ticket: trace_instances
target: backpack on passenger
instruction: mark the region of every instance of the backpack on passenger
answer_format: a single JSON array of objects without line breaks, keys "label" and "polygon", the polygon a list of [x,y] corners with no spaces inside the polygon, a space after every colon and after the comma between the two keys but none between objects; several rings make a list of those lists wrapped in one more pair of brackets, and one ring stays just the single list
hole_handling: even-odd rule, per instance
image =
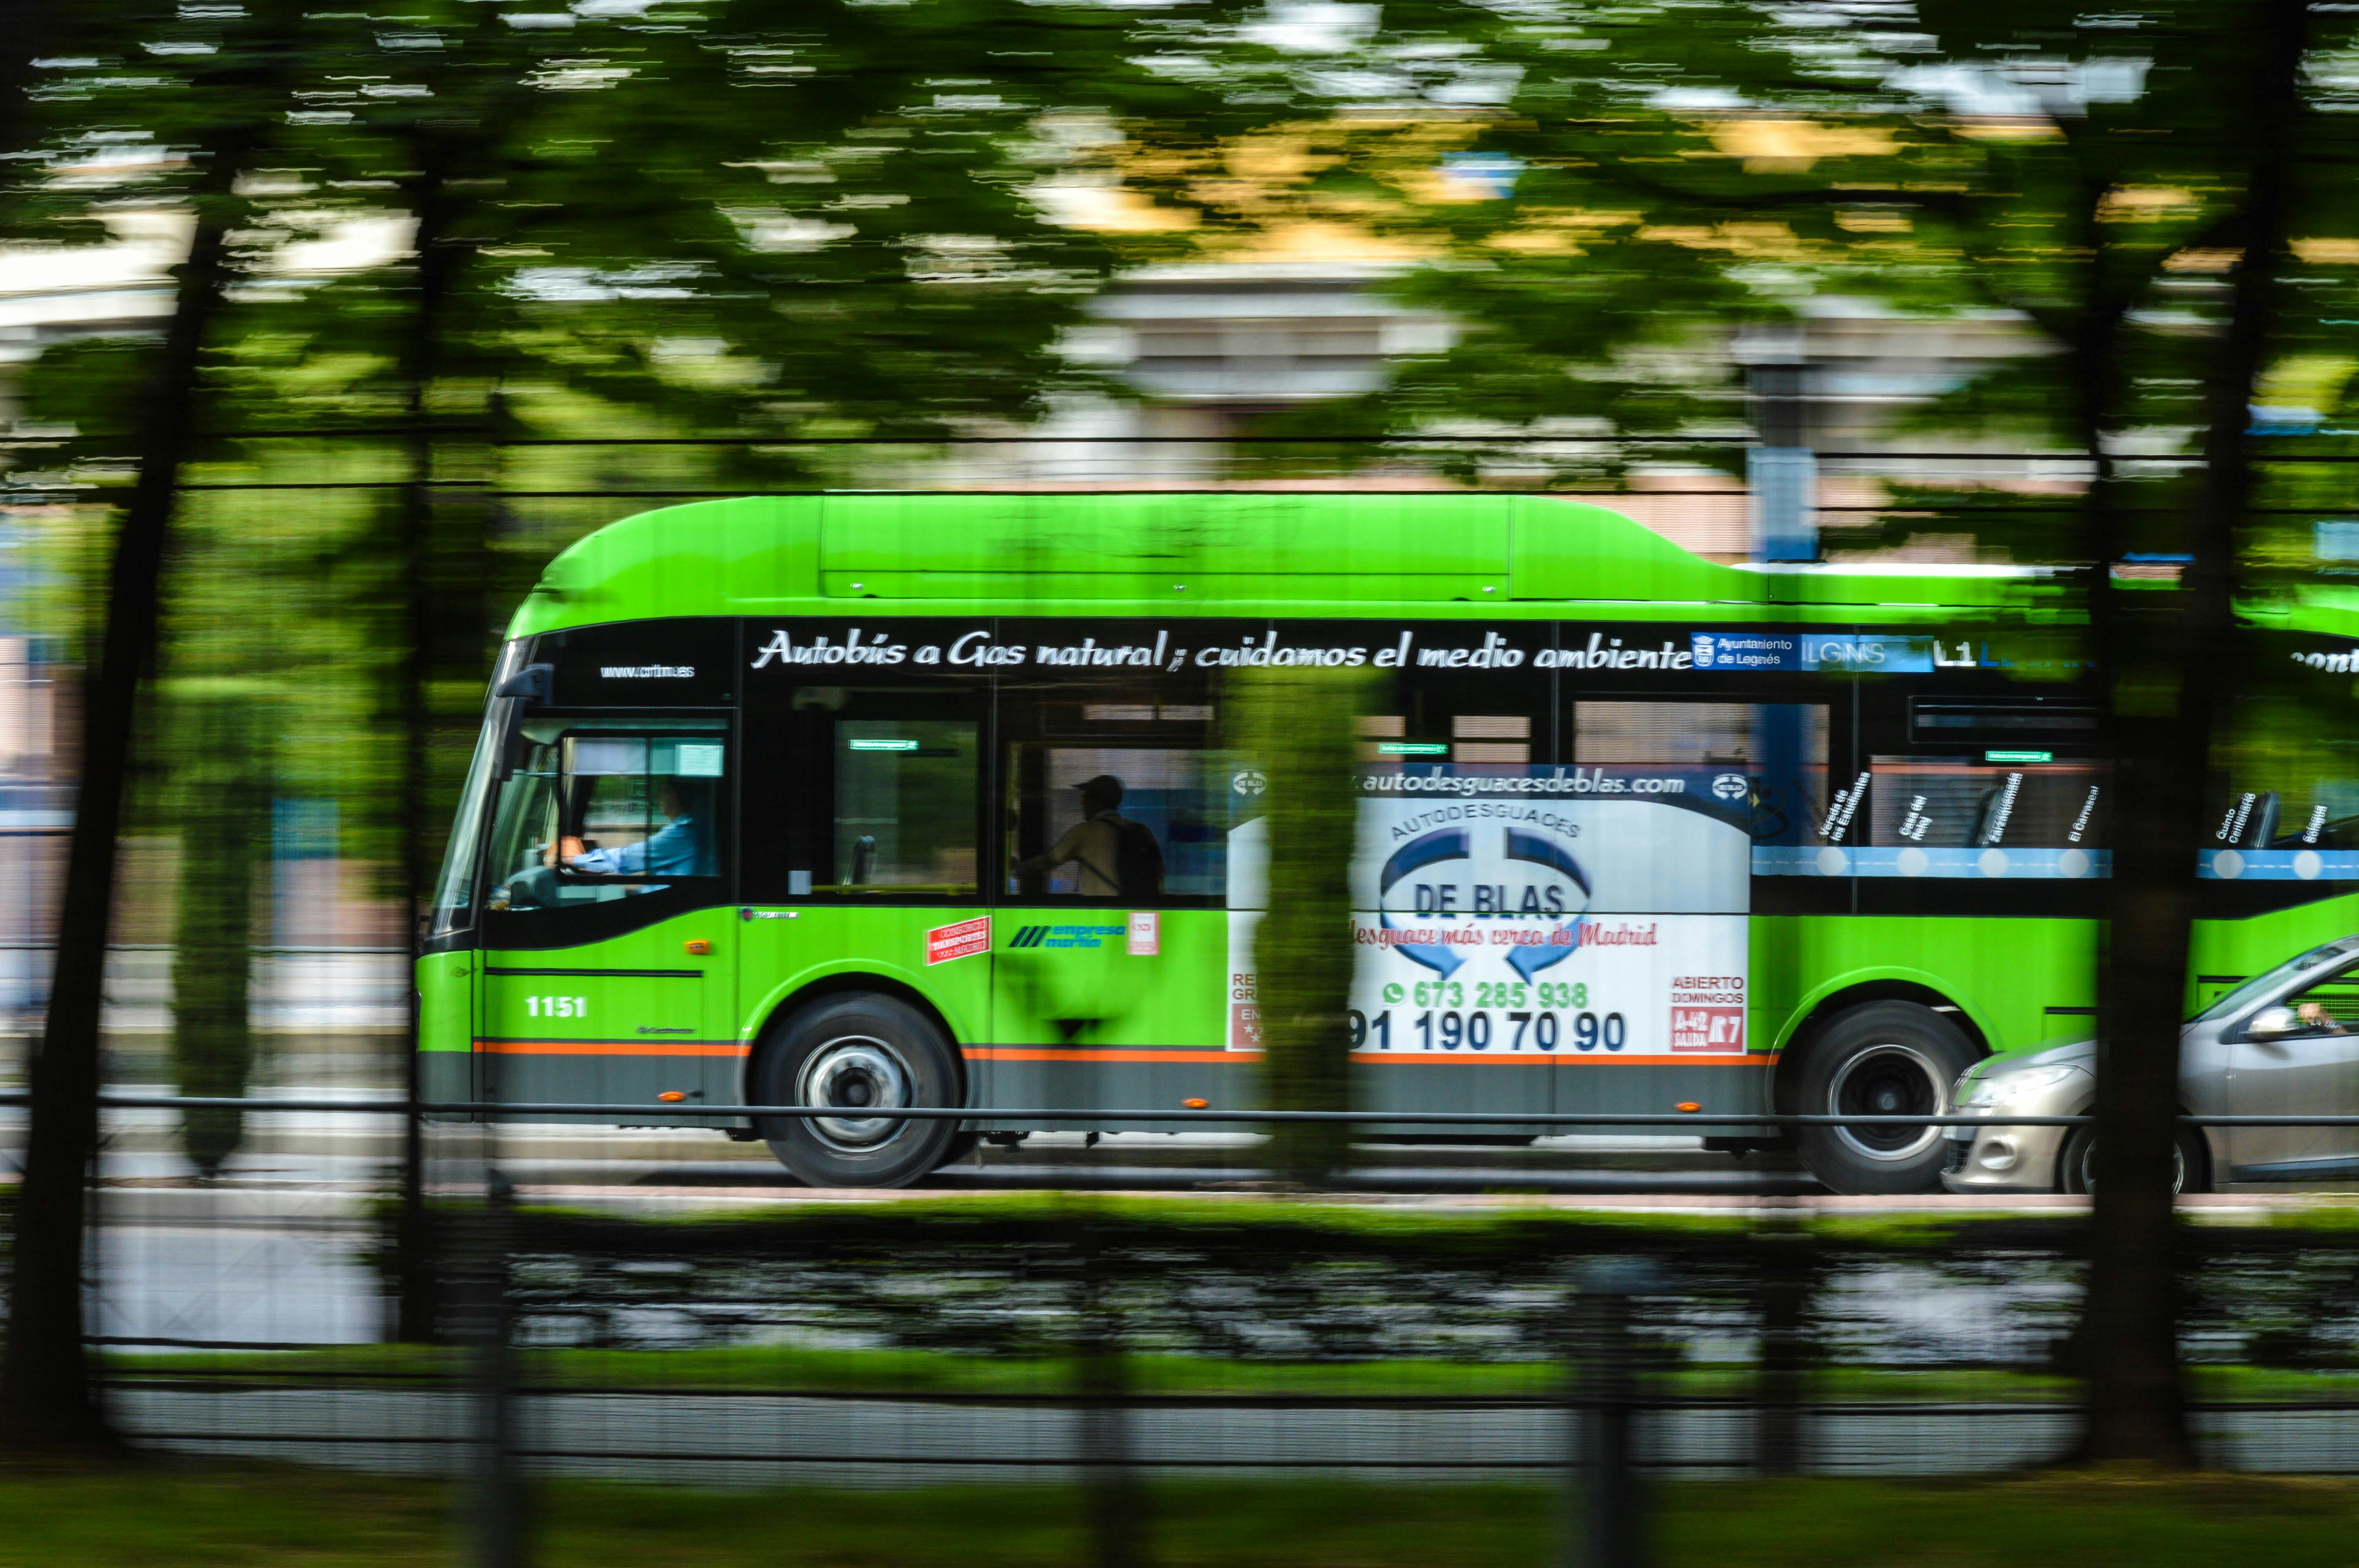
[{"label": "backpack on passenger", "polygon": [[1157,897],[1163,892],[1165,866],[1154,832],[1140,822],[1117,816],[1112,820],[1116,831],[1115,876],[1122,898]]}]

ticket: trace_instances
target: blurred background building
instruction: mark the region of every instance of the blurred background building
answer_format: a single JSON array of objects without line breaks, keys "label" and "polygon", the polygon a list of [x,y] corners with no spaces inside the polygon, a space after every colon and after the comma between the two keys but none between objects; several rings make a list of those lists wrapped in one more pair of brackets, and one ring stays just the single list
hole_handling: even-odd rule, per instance
[{"label": "blurred background building", "polygon": [[[1065,397],[1038,423],[951,449],[909,481],[944,489],[1188,489],[1245,482],[1323,488],[1429,489],[1453,483],[1420,453],[1320,471],[1315,461],[1240,480],[1239,454],[1271,416],[1376,392],[1400,362],[1447,351],[1460,330],[1449,318],[1402,304],[1387,287],[1416,262],[1397,246],[1343,225],[1281,227],[1233,255],[1136,267],[1102,292],[1063,347],[1070,361],[1114,380],[1106,394]],[[2025,322],[1996,310],[1912,319],[1861,298],[1808,299],[1788,327],[1724,330],[1694,348],[1699,373],[1747,390],[1728,397],[1731,438],[1799,455],[1782,467],[1756,462],[1752,487],[1720,466],[1632,456],[1616,484],[1571,492],[1615,508],[1693,552],[1727,562],[1779,554],[1955,563],[1990,559],[1988,541],[1920,535],[1896,547],[1864,537],[1886,514],[1894,484],[1984,486],[2068,495],[2082,480],[2076,459],[2027,455],[2003,433],[1972,439],[1910,430],[1908,415],[1997,362],[2041,351]],[[37,633],[32,597],[41,582],[17,509],[0,513],[0,877],[15,891],[0,915],[0,1011],[26,1028],[41,999],[42,950],[71,810],[74,682],[57,636]],[[113,216],[103,245],[0,249],[0,417],[34,442],[43,433],[24,424],[20,382],[42,351],[76,339],[139,337],[158,330],[171,306],[169,269],[186,243],[182,216],[131,211]],[[279,947],[352,951],[399,943],[398,924],[366,867],[341,860],[332,802],[282,799],[274,806],[268,939]],[[270,286],[293,291],[399,260],[408,238],[401,222],[359,218],[282,248]],[[167,1030],[170,1015],[160,968],[132,953],[117,1022],[135,1033]],[[123,935],[132,949],[164,948],[170,926],[159,911],[130,909]],[[132,846],[130,874],[164,888],[171,878],[163,845]],[[393,1027],[398,1010],[375,979],[358,987],[371,1027]],[[276,1006],[284,1022],[317,1028],[335,1019],[288,995]],[[1072,207],[1068,220],[1084,226],[1121,221],[1104,202]],[[34,505],[71,503],[72,476],[55,476],[60,488]],[[38,444],[18,447],[19,465],[38,465]]]}]

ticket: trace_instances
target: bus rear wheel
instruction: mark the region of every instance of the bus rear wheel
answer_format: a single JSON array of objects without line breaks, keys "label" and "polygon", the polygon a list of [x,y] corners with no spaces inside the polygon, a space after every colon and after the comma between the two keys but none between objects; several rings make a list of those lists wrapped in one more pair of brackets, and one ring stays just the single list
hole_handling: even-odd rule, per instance
[{"label": "bus rear wheel", "polygon": [[888,1112],[901,1107],[951,1107],[961,1102],[957,1066],[947,1041],[918,1010],[892,997],[858,993],[828,998],[799,1010],[772,1030],[755,1067],[748,1088],[755,1103],[841,1108],[844,1115],[761,1120],[758,1130],[785,1168],[810,1186],[897,1187],[913,1183],[941,1164],[958,1135],[954,1119],[894,1118]]},{"label": "bus rear wheel", "polygon": [[[1819,1032],[1802,1063],[1794,1109],[1809,1115],[1943,1115],[1951,1108],[1952,1085],[1978,1054],[1962,1031],[1941,1013],[1910,1001],[1877,1001],[1845,1010]],[[1938,1191],[1947,1149],[1943,1130],[1937,1127],[1815,1125],[1798,1128],[1796,1141],[1810,1173],[1838,1195],[1886,1195]]]}]

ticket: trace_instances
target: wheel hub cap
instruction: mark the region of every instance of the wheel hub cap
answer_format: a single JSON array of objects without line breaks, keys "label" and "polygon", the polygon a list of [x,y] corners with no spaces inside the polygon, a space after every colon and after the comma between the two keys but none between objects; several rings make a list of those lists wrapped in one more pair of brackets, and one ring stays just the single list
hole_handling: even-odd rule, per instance
[{"label": "wheel hub cap", "polygon": [[[859,1110],[882,1110],[906,1107],[913,1103],[909,1073],[897,1053],[884,1042],[865,1036],[832,1040],[809,1057],[798,1077],[799,1101],[804,1105]],[[866,1150],[892,1139],[905,1123],[898,1119],[879,1116],[812,1118],[809,1124],[821,1140],[843,1150]]]},{"label": "wheel hub cap", "polygon": [[[1856,1054],[1839,1069],[1830,1086],[1826,1115],[1941,1115],[1947,1110],[1947,1079],[1930,1058],[1914,1047],[1894,1043],[1873,1045]],[[1880,1162],[1901,1162],[1919,1156],[1941,1137],[1939,1127],[1843,1126],[1836,1129],[1838,1137],[1855,1152]]]}]

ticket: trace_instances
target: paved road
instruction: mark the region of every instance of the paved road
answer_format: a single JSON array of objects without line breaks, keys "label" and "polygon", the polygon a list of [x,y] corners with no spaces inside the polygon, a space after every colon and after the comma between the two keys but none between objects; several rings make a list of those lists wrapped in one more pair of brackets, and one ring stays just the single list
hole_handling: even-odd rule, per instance
[{"label": "paved road", "polygon": [[[528,1395],[516,1401],[527,1465],[538,1474],[669,1481],[714,1487],[804,1485],[897,1487],[959,1481],[1072,1481],[1086,1450],[1082,1416],[1067,1407],[706,1393]],[[1167,1473],[1351,1473],[1444,1481],[1548,1476],[1571,1452],[1564,1412],[1541,1406],[1356,1405],[1308,1408],[1150,1408],[1128,1412],[1127,1443],[1136,1463]],[[201,1391],[140,1388],[118,1391],[116,1410],[129,1430],[177,1449],[408,1472],[450,1471],[469,1464],[473,1404],[462,1393],[353,1390]],[[2073,1433],[2070,1411],[2037,1407],[1849,1407],[1813,1412],[1806,1422],[1803,1468],[1817,1474],[1863,1476],[1957,1475],[2034,1465],[2060,1454]],[[2262,1473],[2359,1472],[2359,1413],[2214,1409],[2198,1419],[2215,1463]],[[1640,1453],[1646,1463],[1687,1473],[1743,1473],[1751,1465],[1752,1417],[1742,1410],[1685,1409],[1644,1417]]]},{"label": "paved road", "polygon": [[[161,1143],[124,1137],[108,1157],[96,1297],[102,1334],[149,1343],[370,1343],[385,1329],[365,1206],[383,1192],[384,1162],[375,1152],[325,1152],[291,1132],[242,1161],[236,1180],[199,1186]],[[706,1393],[539,1395],[525,1401],[528,1444],[549,1473],[746,1484],[917,1485],[953,1478],[1064,1478],[1080,1454],[1076,1415],[1064,1408]],[[1463,1477],[1545,1472],[1565,1453],[1561,1415],[1542,1407],[1360,1406],[1292,1409],[1158,1408],[1134,1415],[1133,1449],[1143,1463],[1201,1473],[1211,1463]],[[470,1406],[455,1392],[369,1390],[201,1390],[148,1387],[120,1390],[126,1424],[172,1445],[380,1468],[438,1469],[460,1461]],[[878,1195],[812,1195],[759,1159],[732,1159],[708,1141],[564,1130],[516,1134],[510,1167],[532,1192],[625,1210],[674,1213],[759,1201],[847,1201]],[[1408,1204],[1482,1203],[1484,1191],[1548,1189],[1541,1203],[1734,1209],[1755,1203],[1844,1206],[1855,1200],[1784,1199],[1797,1179],[1656,1150],[1602,1150],[1589,1166],[1569,1154],[1549,1170],[1512,1169],[1483,1154],[1451,1164],[1435,1150],[1363,1173],[1370,1187],[1412,1193]],[[1852,1408],[1815,1420],[1810,1467],[1833,1474],[1960,1473],[2037,1463],[2069,1440],[2066,1413],[2032,1409]],[[947,1173],[936,1184],[953,1190],[1095,1183],[1218,1195],[1257,1178],[1245,1144],[1166,1144],[1158,1165],[1116,1148],[1024,1152],[1029,1159]],[[1847,1281],[1844,1290],[1871,1296],[1894,1344],[1914,1336],[2002,1360],[2029,1348],[1994,1341],[2007,1297],[2037,1287],[2000,1281],[1983,1292],[1895,1274]],[[2359,1472],[2359,1417],[2297,1411],[2247,1411],[2212,1417],[2223,1461],[2258,1470]],[[1749,1419],[1736,1411],[1685,1410],[1659,1418],[1650,1441],[1657,1458],[1683,1469],[1742,1467],[1751,1444]]]}]

